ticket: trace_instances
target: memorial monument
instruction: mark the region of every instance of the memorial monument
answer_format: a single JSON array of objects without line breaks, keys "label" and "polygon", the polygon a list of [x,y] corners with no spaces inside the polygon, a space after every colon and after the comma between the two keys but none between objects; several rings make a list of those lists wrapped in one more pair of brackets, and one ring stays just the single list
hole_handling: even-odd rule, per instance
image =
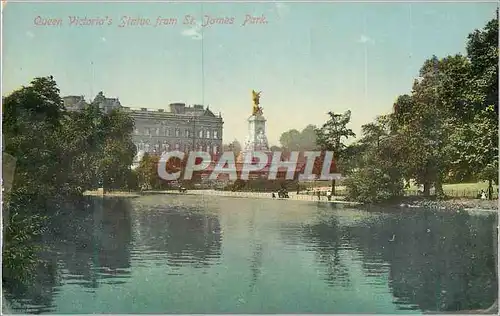
[{"label": "memorial monument", "polygon": [[[267,190],[276,190],[282,187],[287,181],[285,180],[286,172],[278,172],[276,180],[268,180],[270,170],[270,166],[273,158],[273,154],[270,150],[266,133],[266,120],[263,114],[263,109],[260,105],[261,92],[252,91],[252,99],[253,103],[251,115],[247,118],[248,128],[248,134],[242,150],[236,159],[236,171],[241,175],[242,170],[249,164],[257,164],[258,158],[254,157],[252,153],[259,152],[264,152],[268,158],[267,165],[262,169],[258,171],[254,171],[249,174],[249,181],[244,184],[240,182],[243,186],[238,189]],[[289,163],[290,167],[294,168],[298,171],[304,166],[301,164]],[[289,165],[285,161],[284,166]]]},{"label": "memorial monument", "polygon": [[248,125],[248,135],[244,145],[243,152],[264,151],[268,151],[269,149],[268,142],[266,134],[266,120],[263,114],[263,108],[259,106],[260,104],[260,98],[261,92],[257,92],[254,90],[252,90],[252,102],[253,100],[252,115],[247,119]]}]

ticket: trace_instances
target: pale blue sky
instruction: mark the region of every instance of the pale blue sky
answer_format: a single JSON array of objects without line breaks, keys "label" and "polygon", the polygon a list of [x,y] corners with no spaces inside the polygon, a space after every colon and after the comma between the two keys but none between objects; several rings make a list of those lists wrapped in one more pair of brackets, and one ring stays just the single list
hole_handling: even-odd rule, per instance
[{"label": "pale blue sky", "polygon": [[[495,15],[496,3],[222,3],[44,3],[8,3],[4,9],[3,42],[3,96],[28,83],[35,76],[54,75],[63,95],[94,95],[101,90],[109,97],[118,97],[123,105],[133,107],[165,108],[172,102],[209,105],[214,112],[222,112],[225,121],[223,141],[228,142],[235,138],[243,142],[247,132],[246,120],[251,113],[251,89],[262,90],[262,104],[267,121],[268,139],[273,144],[277,144],[281,133],[292,128],[301,129],[310,123],[320,125],[327,119],[326,111],[352,111],[352,128],[358,133],[362,124],[369,122],[377,115],[389,112],[396,97],[409,91],[422,63],[434,54],[441,56],[464,52],[467,34],[483,25]],[[234,25],[217,25],[202,29],[203,41],[194,39],[181,22],[187,13],[199,18],[203,14],[220,17],[235,17]],[[69,26],[69,16],[113,18],[112,26]],[[122,16],[150,18],[153,25],[148,27],[118,27]],[[36,16],[62,18],[63,26],[34,26]],[[267,17],[268,24],[241,26],[246,14]],[[177,26],[153,27],[158,16],[179,18]],[[94,62],[94,76],[90,63]]]}]

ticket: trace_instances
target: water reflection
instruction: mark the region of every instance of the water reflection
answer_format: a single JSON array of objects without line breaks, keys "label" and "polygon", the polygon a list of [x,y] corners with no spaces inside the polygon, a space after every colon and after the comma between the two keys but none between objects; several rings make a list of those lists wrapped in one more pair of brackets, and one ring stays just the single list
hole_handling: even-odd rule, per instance
[{"label": "water reflection", "polygon": [[[77,207],[64,211],[51,221],[51,232],[44,237],[43,243],[48,248],[40,255],[48,263],[40,268],[34,285],[9,294],[16,304],[15,311],[26,313],[67,312],[92,313],[190,313],[194,312],[233,313],[319,312],[324,313],[368,312],[391,313],[403,309],[452,311],[488,307],[497,296],[494,251],[495,216],[473,216],[469,214],[424,211],[396,212],[369,212],[321,204],[266,200],[203,199],[187,197],[168,197],[143,197],[136,200],[118,199],[92,199]],[[230,236],[223,241],[223,230]]]},{"label": "water reflection", "polygon": [[221,254],[222,233],[218,218],[199,209],[182,206],[163,206],[144,210],[136,215],[136,234],[134,260],[147,266],[153,259],[159,265],[167,265],[173,269],[173,273],[183,266],[188,266],[198,268],[207,267],[217,262]]},{"label": "water reflection", "polygon": [[90,288],[97,288],[100,282],[108,283],[108,281],[122,281],[130,275],[130,245],[132,234],[132,230],[130,214],[131,206],[129,201],[124,199],[108,199],[91,199],[83,209],[75,210],[61,214],[52,224],[54,233],[47,237],[46,241],[55,252],[57,257],[62,264],[66,277],[71,283]]},{"label": "water reflection", "polygon": [[361,256],[360,260],[366,278],[389,275],[389,285],[395,298],[395,304],[413,306],[425,311],[454,311],[487,308],[493,303],[497,296],[497,284],[495,259],[493,254],[496,244],[495,213],[488,216],[472,216],[465,212],[456,213],[424,211],[387,214],[377,213],[365,216],[364,221],[352,221],[348,224],[339,225],[340,212],[331,212],[328,216],[319,208],[320,215],[318,221],[301,229],[303,238],[307,244],[312,245],[317,259],[324,268],[326,282],[331,285],[349,286],[349,270],[341,259],[347,256],[344,251],[355,249]]},{"label": "water reflection", "polygon": [[346,248],[345,241],[342,230],[336,217],[328,216],[320,216],[317,223],[307,226],[303,230],[303,234],[309,241],[312,246],[316,256],[317,261],[324,267],[325,271],[324,279],[328,285],[333,286],[349,287],[351,284],[348,266],[342,261],[343,251]]},{"label": "water reflection", "polygon": [[130,201],[122,199],[89,199],[79,203],[75,203],[75,207],[61,210],[58,215],[51,218],[50,226],[42,241],[43,251],[38,255],[42,262],[35,277],[35,281],[29,288],[17,287],[13,293],[6,293],[9,297],[17,297],[11,308],[18,312],[35,313],[50,312],[53,307],[53,300],[61,284],[75,284],[92,290],[104,283],[108,284],[123,283],[130,274],[130,252],[129,247],[131,239]]},{"label": "water reflection", "polygon": [[352,239],[359,247],[366,259],[378,257],[390,263],[390,280],[394,296],[418,305],[422,310],[437,311],[454,311],[487,308],[493,303],[497,296],[497,286],[495,258],[492,251],[495,247],[496,230],[493,225],[495,216],[473,217],[466,213],[451,213],[423,211],[416,213],[404,213],[388,218],[382,222],[373,222],[363,226],[354,227],[349,230]]},{"label": "water reflection", "polygon": [[256,284],[261,274],[262,266],[263,262],[263,245],[260,243],[258,243],[254,245],[254,250],[253,250],[250,262],[251,278],[251,280],[250,287],[254,287]]}]

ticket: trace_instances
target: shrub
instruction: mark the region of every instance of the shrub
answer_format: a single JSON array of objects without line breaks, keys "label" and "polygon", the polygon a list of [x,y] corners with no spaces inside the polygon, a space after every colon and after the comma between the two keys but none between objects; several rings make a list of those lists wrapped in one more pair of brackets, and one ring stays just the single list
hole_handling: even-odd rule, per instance
[{"label": "shrub", "polygon": [[378,203],[391,200],[391,199],[402,196],[404,185],[402,179],[392,176],[387,172],[379,168],[373,167],[365,167],[356,171],[347,179],[344,182],[346,189],[346,195],[347,199],[365,203]]}]

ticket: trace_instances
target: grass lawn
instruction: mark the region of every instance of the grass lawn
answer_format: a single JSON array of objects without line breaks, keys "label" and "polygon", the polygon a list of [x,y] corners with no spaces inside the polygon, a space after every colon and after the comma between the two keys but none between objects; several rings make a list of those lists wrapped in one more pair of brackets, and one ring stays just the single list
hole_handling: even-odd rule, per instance
[{"label": "grass lawn", "polygon": [[[304,181],[299,183],[301,184],[308,188],[328,187],[331,187],[332,182],[329,180],[325,181]],[[340,188],[343,189],[345,188],[341,185],[336,184],[336,188]],[[336,182],[338,183],[340,182]]]},{"label": "grass lawn", "polygon": [[[447,184],[443,184],[443,188],[445,191],[448,190],[473,190],[478,191],[483,190],[487,190],[488,186],[488,182],[478,182],[476,183],[465,183]],[[410,190],[418,190],[417,186],[410,186]],[[493,184],[493,188],[497,190],[498,186]]]},{"label": "grass lawn", "polygon": [[[468,183],[446,184],[443,185],[443,189],[446,195],[454,197],[475,198],[480,190],[487,192],[488,186],[488,182],[479,182],[475,183]],[[331,187],[331,181],[311,181],[302,183],[309,189],[313,189],[321,187]],[[417,195],[418,186],[411,186],[409,189],[405,190],[409,195]],[[337,185],[335,190],[339,193],[345,192],[345,187],[341,185]],[[498,197],[497,191],[498,187],[497,185],[493,185],[494,192],[493,195],[494,199]],[[433,190],[430,191],[433,193]]]},{"label": "grass lawn", "polygon": [[[449,196],[462,197],[475,197],[482,189],[487,193],[488,186],[488,182],[478,182],[476,183],[467,183],[445,184],[443,185],[443,189],[445,194]],[[497,191],[498,187],[497,185],[493,185],[493,196],[497,198]],[[406,192],[414,192],[418,190],[417,186],[411,186]]]}]

